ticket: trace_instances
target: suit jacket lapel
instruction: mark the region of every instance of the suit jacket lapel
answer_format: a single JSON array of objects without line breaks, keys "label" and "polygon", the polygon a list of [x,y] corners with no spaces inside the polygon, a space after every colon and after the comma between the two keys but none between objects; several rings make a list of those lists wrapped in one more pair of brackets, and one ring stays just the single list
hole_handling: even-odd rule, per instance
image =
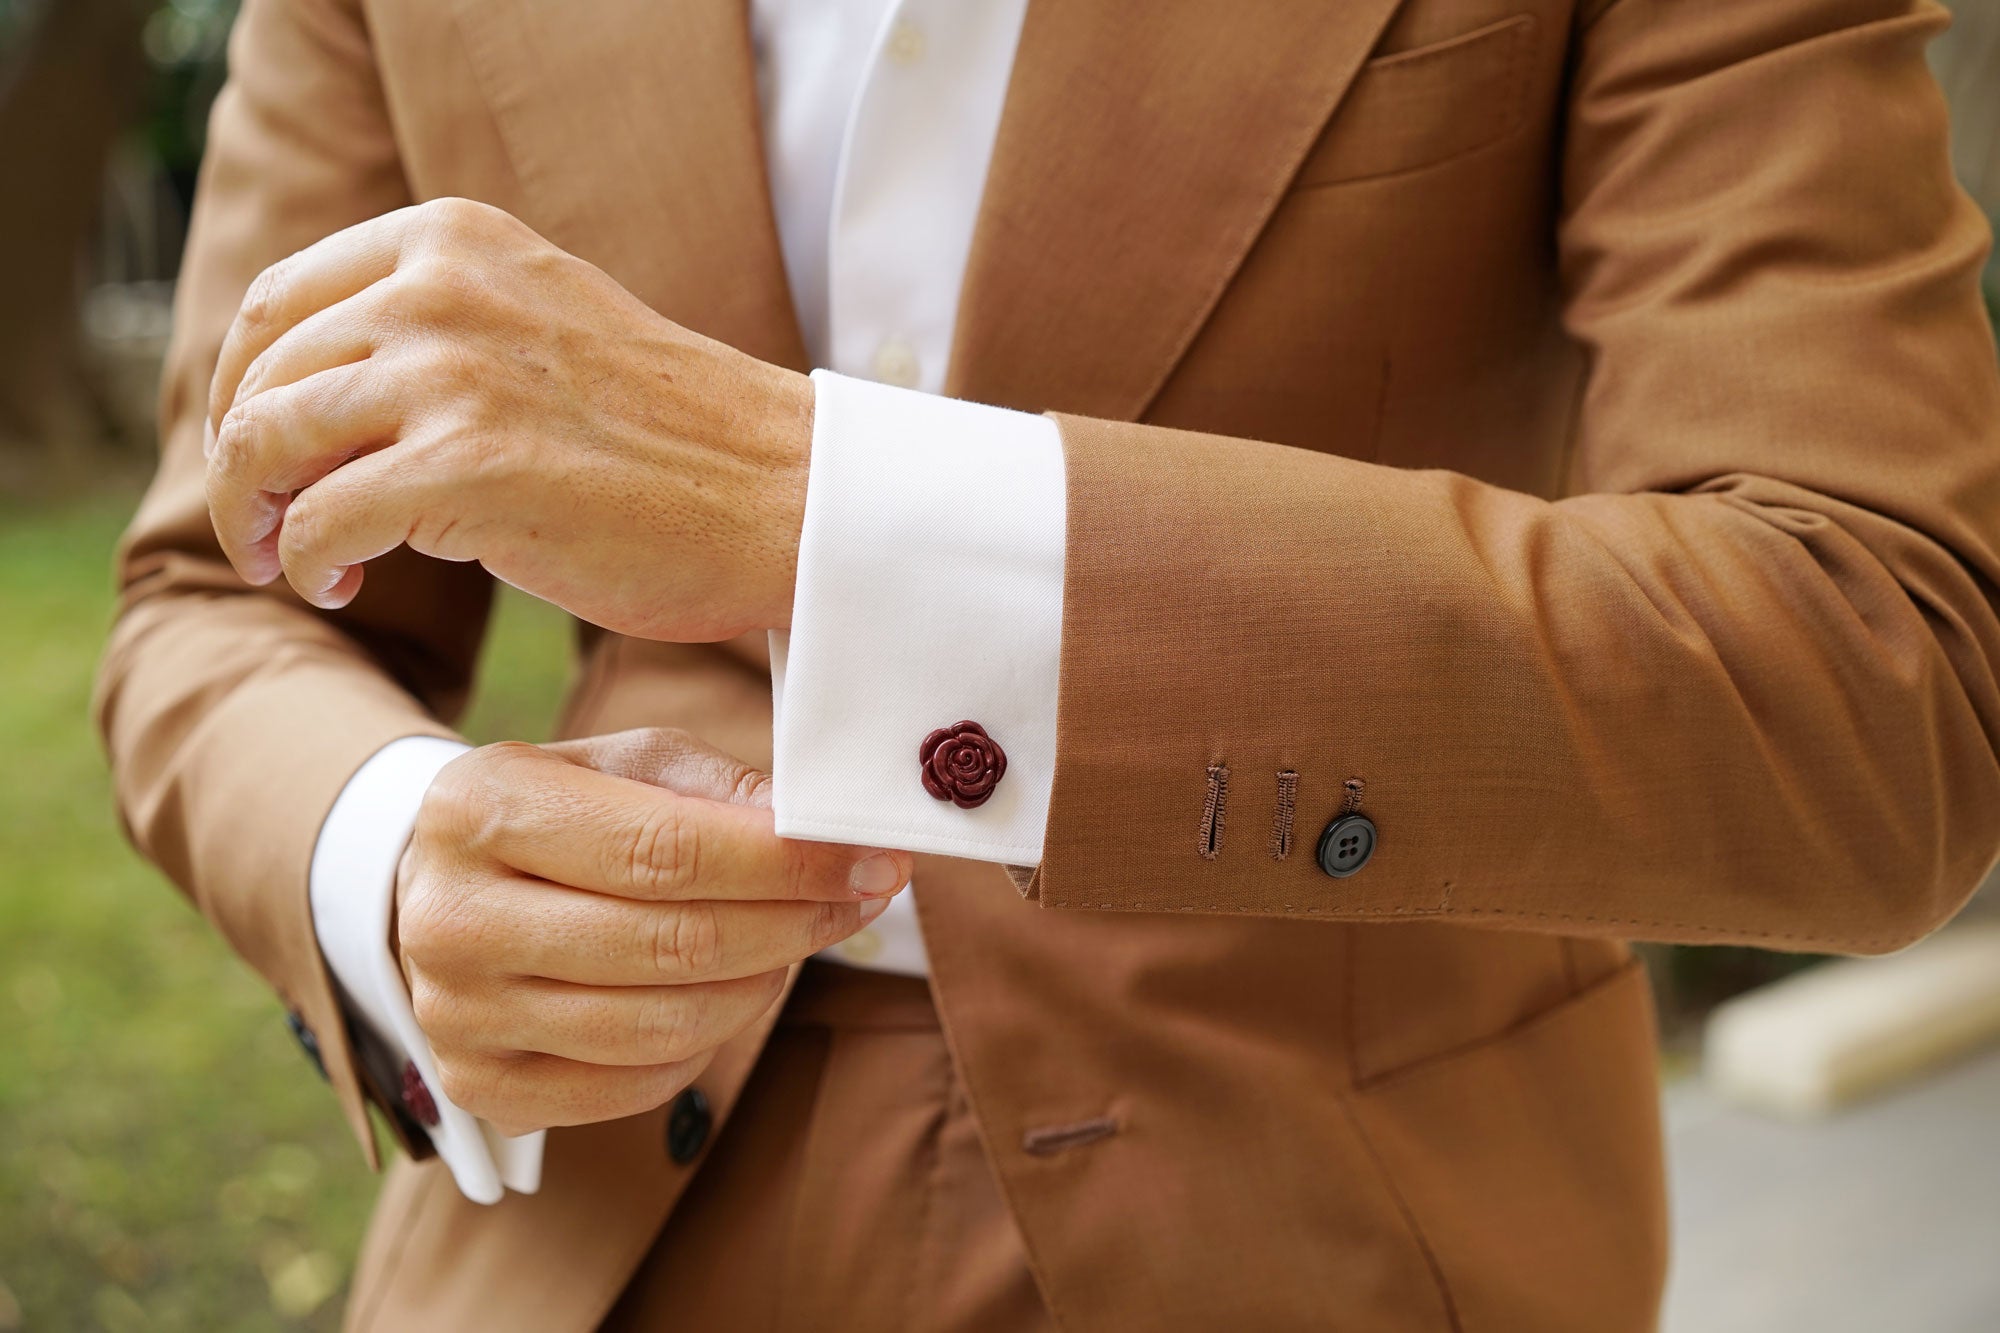
[{"label": "suit jacket lapel", "polygon": [[641,298],[680,324],[776,363],[804,369],[806,356],[787,285],[768,192],[746,6],[739,0],[603,0],[579,7],[534,0],[455,0],[459,25],[472,64],[528,199],[528,220],[554,242],[604,268]]},{"label": "suit jacket lapel", "polygon": [[947,393],[1029,410],[1061,410],[1113,419],[1137,419],[1191,342],[1278,202],[1284,189],[1401,0],[1258,0],[1254,3],[1177,0],[1137,3],[1031,0],[988,179],[962,294]]}]

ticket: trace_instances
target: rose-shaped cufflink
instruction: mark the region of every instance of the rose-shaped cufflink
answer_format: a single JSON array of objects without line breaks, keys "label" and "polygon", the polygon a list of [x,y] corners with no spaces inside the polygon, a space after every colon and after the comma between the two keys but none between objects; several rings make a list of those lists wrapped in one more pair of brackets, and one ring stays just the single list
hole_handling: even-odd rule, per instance
[{"label": "rose-shaped cufflink", "polygon": [[988,800],[1007,769],[1005,752],[978,723],[967,720],[930,732],[920,745],[921,780],[926,791],[937,800],[950,802],[963,809],[973,809]]},{"label": "rose-shaped cufflink", "polygon": [[413,1062],[407,1060],[402,1070],[401,1087],[401,1099],[405,1108],[421,1124],[427,1128],[434,1128],[440,1123],[440,1115],[431,1093]]}]

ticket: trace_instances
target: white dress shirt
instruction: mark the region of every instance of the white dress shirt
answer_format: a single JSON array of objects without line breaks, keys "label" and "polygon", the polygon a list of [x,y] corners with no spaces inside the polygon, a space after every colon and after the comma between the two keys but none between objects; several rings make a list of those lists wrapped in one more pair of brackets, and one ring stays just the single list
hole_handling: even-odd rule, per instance
[{"label": "white dress shirt", "polygon": [[[1039,863],[1052,778],[1061,621],[1065,497],[1060,438],[1047,418],[941,399],[967,256],[1027,0],[753,0],[752,21],[771,193],[787,274],[815,373],[816,413],[791,632],[773,636],[774,800],[779,834],[1030,865]],[[463,745],[415,736],[386,745],[353,775],[320,831],[309,882],[321,951],[361,1022],[418,1068],[438,1108],[431,1139],[464,1194],[482,1203],[539,1186],[543,1135],[507,1139],[446,1100],[387,943],[395,870],[428,784]],[[977,720],[1007,752],[1009,769],[990,801],[970,811],[930,797],[918,780],[918,745],[933,728]],[[862,935],[821,955],[837,962],[920,975],[928,971],[910,889]]]}]

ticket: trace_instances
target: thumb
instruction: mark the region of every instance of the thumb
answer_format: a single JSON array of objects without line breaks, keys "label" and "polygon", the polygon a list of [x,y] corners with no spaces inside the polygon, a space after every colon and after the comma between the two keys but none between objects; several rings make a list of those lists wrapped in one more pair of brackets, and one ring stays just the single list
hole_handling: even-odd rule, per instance
[{"label": "thumb", "polygon": [[561,759],[611,775],[668,789],[678,794],[726,803],[766,808],[771,806],[771,775],[677,728],[636,729],[548,744],[542,748]]}]

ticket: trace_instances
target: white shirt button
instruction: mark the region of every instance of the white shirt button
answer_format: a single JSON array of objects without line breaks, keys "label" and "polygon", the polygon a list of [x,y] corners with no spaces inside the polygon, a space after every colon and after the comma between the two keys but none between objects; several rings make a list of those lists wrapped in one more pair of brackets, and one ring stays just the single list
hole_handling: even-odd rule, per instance
[{"label": "white shirt button", "polygon": [[874,376],[879,382],[896,387],[913,388],[919,383],[920,369],[915,350],[908,341],[898,337],[892,337],[883,341],[876,351],[873,361]]},{"label": "white shirt button", "polygon": [[861,930],[838,945],[838,951],[842,957],[856,964],[866,964],[872,962],[880,956],[885,945],[881,936],[873,927]]},{"label": "white shirt button", "polygon": [[915,64],[925,53],[926,46],[923,30],[908,19],[899,19],[893,25],[888,35],[885,46],[885,55],[894,64],[905,67]]}]

